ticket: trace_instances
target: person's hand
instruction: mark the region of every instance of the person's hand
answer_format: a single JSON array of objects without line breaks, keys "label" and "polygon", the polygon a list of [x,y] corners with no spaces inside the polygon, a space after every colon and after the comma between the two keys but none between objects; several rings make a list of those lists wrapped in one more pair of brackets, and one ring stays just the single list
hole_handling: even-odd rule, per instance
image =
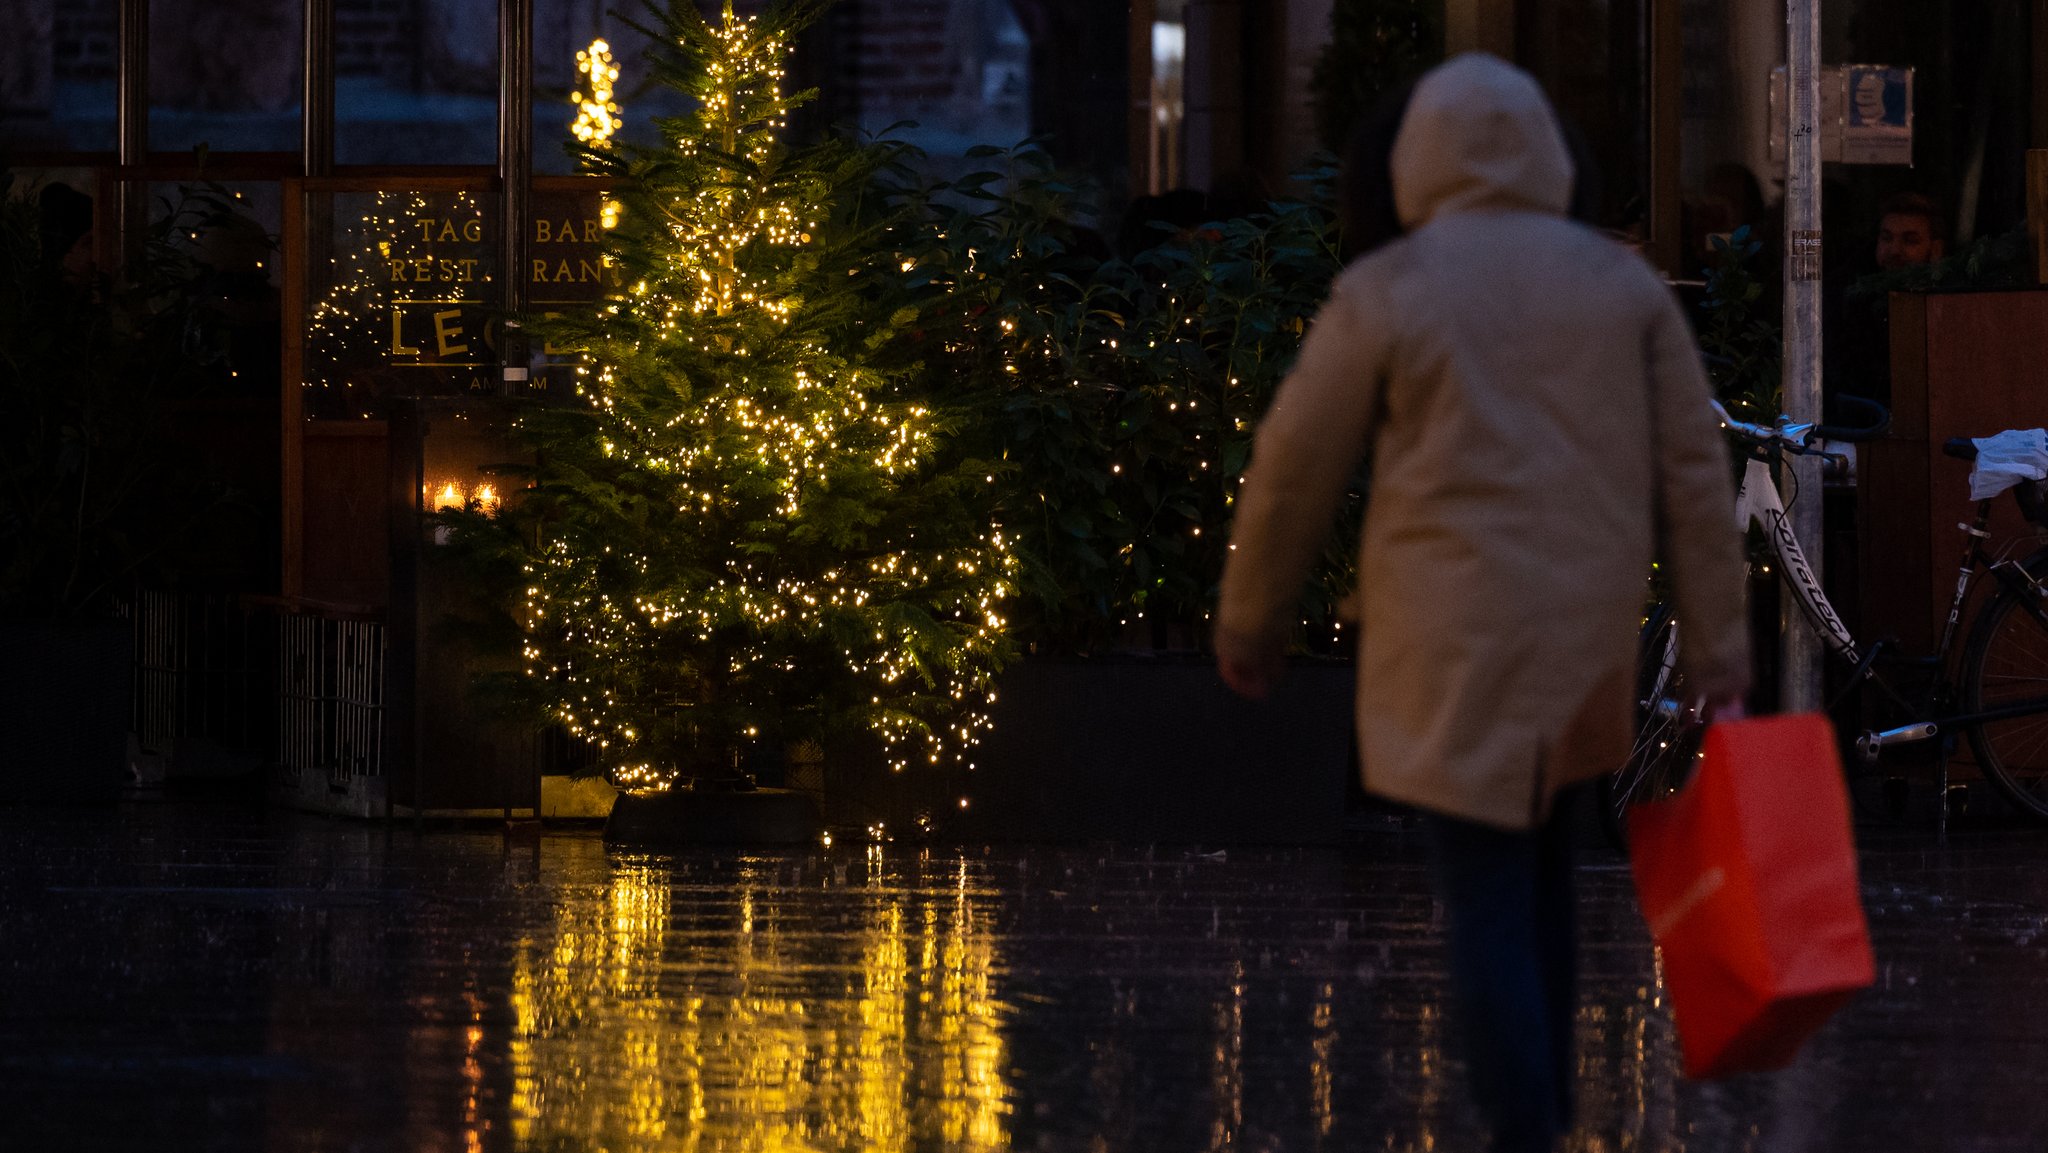
[{"label": "person's hand", "polygon": [[1283,653],[1278,649],[1219,634],[1215,639],[1218,671],[1225,684],[1241,697],[1252,700],[1262,700],[1269,696],[1284,671]]},{"label": "person's hand", "polygon": [[1741,695],[1731,695],[1706,701],[1701,710],[1701,716],[1704,724],[1739,721],[1747,718],[1746,705]]}]

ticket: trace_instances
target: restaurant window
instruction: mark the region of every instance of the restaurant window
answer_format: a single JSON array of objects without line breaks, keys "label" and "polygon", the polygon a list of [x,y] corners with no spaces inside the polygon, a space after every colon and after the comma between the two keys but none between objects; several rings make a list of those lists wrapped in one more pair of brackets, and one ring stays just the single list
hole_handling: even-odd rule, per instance
[{"label": "restaurant window", "polygon": [[2044,126],[2034,123],[2038,89],[2048,85],[2048,76],[2038,73],[2047,30],[2034,27],[2044,11],[2040,4],[1989,4],[1959,0],[1832,0],[1823,45],[1826,62],[1907,67],[1914,69],[1913,166],[1831,166],[1830,232],[1835,252],[1846,247],[1867,264],[1880,203],[1899,192],[1931,196],[1956,244],[2015,231],[2025,225],[2025,153],[2042,143]]},{"label": "restaurant window", "polygon": [[1592,160],[1591,198],[1584,203],[1593,222],[1635,241],[1645,240],[1651,230],[1651,152],[1650,21],[1654,0],[1527,0],[1517,6],[1517,54],[1523,65],[1542,81],[1582,156]]},{"label": "restaurant window", "polygon": [[313,183],[305,200],[306,276],[303,301],[302,414],[313,420],[381,420],[394,398],[484,393],[496,388],[499,329],[495,314],[499,219],[486,183],[440,179],[387,184],[340,180]]},{"label": "restaurant window", "polygon": [[280,296],[282,259],[277,244],[282,214],[281,186],[271,181],[161,181],[148,184],[148,208],[153,234],[161,236],[189,264],[182,270],[193,291],[205,293],[204,306],[213,326],[210,338],[230,367],[208,387],[210,396],[276,397],[280,359]]},{"label": "restaurant window", "polygon": [[1186,48],[1185,0],[1159,0],[1150,27],[1151,66],[1147,164],[1149,192],[1155,196],[1181,186],[1183,179],[1183,127],[1186,115],[1184,92]]}]

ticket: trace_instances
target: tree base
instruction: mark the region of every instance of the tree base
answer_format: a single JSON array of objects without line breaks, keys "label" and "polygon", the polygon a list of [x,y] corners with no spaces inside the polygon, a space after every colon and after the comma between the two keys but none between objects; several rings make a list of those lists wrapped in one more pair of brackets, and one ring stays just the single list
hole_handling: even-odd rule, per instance
[{"label": "tree base", "polygon": [[763,788],[744,791],[699,791],[682,789],[645,793],[620,793],[604,829],[606,842],[633,846],[678,848],[723,845],[786,846],[815,842],[822,826],[811,796],[786,789]]}]

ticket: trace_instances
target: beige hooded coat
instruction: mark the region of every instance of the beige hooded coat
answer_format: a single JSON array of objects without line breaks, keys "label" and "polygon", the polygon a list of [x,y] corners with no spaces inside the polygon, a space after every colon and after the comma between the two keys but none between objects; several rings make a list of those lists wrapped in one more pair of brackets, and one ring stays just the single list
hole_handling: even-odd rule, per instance
[{"label": "beige hooded coat", "polygon": [[1750,677],[1732,477],[1693,337],[1669,290],[1636,254],[1565,217],[1573,170],[1553,113],[1531,77],[1491,56],[1470,53],[1436,68],[1417,85],[1391,155],[1396,208],[1409,232],[1344,271],[1259,428],[1237,506],[1216,628],[1219,654],[1262,655],[1286,644],[1301,587],[1361,453],[1372,449],[1372,474],[1360,558],[1357,718],[1364,786],[1377,795],[1495,827],[1524,830],[1544,820],[1558,786],[1618,768],[1631,744],[1635,649],[1659,518],[1691,682],[1711,699],[1739,695]]}]

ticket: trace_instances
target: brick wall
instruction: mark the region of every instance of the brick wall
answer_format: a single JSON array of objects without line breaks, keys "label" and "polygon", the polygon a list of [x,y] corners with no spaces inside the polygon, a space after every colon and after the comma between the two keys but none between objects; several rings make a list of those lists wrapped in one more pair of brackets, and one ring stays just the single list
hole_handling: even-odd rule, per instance
[{"label": "brick wall", "polygon": [[116,13],[113,0],[78,0],[74,3],[60,4],[56,12],[54,32],[54,71],[59,80],[93,81],[114,79],[117,69]]},{"label": "brick wall", "polygon": [[956,37],[962,23],[956,0],[864,0],[859,5],[851,54],[851,81],[860,109],[907,110],[948,100],[954,96],[962,71],[961,50]]},{"label": "brick wall", "polygon": [[408,83],[413,81],[420,53],[421,26],[418,0],[336,0],[334,60],[338,76],[380,76],[389,80]]},{"label": "brick wall", "polygon": [[[415,67],[420,37],[419,0],[336,0],[335,66],[340,75],[376,75],[395,80],[410,80]],[[60,81],[113,80],[117,67],[117,20],[114,0],[68,0],[57,5],[54,33],[54,71]]]},{"label": "brick wall", "polygon": [[[859,108],[904,111],[945,102],[955,95],[963,76],[961,35],[979,31],[973,16],[983,0],[843,0],[831,17],[836,28],[851,31],[851,42],[834,46],[840,66],[834,79],[848,88],[836,97]],[[376,76],[409,84],[420,62],[423,27],[420,0],[336,0],[334,65],[341,76]],[[72,0],[57,5],[54,40],[55,74],[59,80],[107,80],[115,77],[117,60],[115,0]],[[735,6],[743,11],[765,7],[765,0],[743,0]]]}]

